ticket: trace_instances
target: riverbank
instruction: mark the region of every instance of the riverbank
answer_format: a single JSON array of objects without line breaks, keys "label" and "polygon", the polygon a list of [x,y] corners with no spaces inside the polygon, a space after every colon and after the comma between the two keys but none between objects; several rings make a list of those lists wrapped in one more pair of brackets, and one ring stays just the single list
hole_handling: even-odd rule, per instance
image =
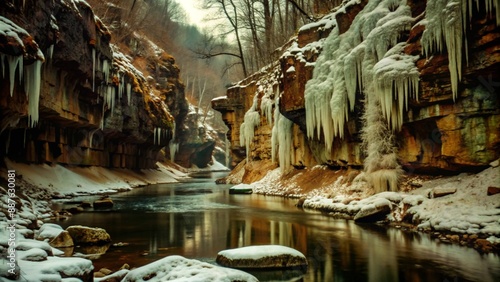
[{"label": "riverbank", "polygon": [[[320,210],[332,216],[351,219],[358,221],[374,221],[410,231],[417,231],[429,233],[444,243],[454,243],[475,248],[481,252],[500,253],[500,194],[488,195],[492,191],[497,190],[500,186],[500,167],[498,161],[491,163],[490,167],[479,173],[448,176],[405,175],[401,181],[401,192],[386,192],[375,195],[364,180],[362,172],[352,169],[332,170],[325,166],[316,166],[310,169],[293,170],[286,173],[268,163],[262,163],[257,161],[237,168],[225,181],[235,184],[253,178],[252,186],[255,193],[297,198],[298,205],[306,209]],[[263,167],[272,168],[263,176],[261,171],[254,173],[254,169]],[[251,175],[260,175],[260,179],[256,180]],[[364,219],[361,215],[367,215]]]},{"label": "riverbank", "polygon": [[[137,187],[160,183],[175,183],[180,179],[188,177],[188,171],[172,163],[163,163],[157,162],[157,169],[145,169],[137,171],[125,169],[111,169],[103,167],[85,167],[54,165],[42,164],[42,165],[19,163],[5,159],[6,169],[15,171],[18,184],[22,186],[25,182],[28,186],[35,186],[38,191],[36,194],[45,193],[49,196],[54,197],[71,197],[79,195],[114,193],[121,191],[125,191]],[[2,171],[4,176],[6,171]]]},{"label": "riverbank", "polygon": [[[92,261],[77,254],[69,257],[61,250],[50,245],[47,240],[43,241],[35,239],[39,228],[50,218],[58,218],[59,211],[51,210],[51,200],[60,198],[69,199],[76,196],[89,195],[112,194],[148,185],[162,183],[176,183],[190,178],[189,174],[215,170],[220,171],[226,168],[216,162],[210,168],[187,170],[171,162],[159,163],[156,169],[136,171],[121,169],[109,169],[101,167],[69,167],[58,165],[32,165],[13,162],[7,159],[3,163],[7,166],[0,169],[0,200],[5,208],[0,210],[0,270],[0,281],[77,281],[102,281],[94,278],[94,272],[99,272],[94,267]],[[243,281],[257,281],[251,276],[235,270],[228,270],[212,266],[208,269],[207,264],[179,257],[168,259],[175,271],[179,273],[197,271],[201,280],[208,281],[223,276],[231,276]],[[161,274],[156,262],[133,271],[123,270],[113,274],[114,279],[127,277],[128,281],[140,280],[144,272]]]}]

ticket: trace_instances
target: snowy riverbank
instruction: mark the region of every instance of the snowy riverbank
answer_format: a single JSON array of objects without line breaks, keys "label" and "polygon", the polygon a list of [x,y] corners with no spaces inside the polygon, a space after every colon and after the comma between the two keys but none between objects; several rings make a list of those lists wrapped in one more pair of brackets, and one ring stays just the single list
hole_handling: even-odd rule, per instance
[{"label": "snowy riverbank", "polygon": [[[318,166],[311,169],[287,174],[285,178],[279,168],[270,171],[260,180],[251,184],[255,193],[292,197],[298,198],[298,204],[306,209],[320,210],[333,216],[354,219],[358,219],[361,210],[364,214],[375,215],[378,211],[382,215],[381,220],[388,224],[407,229],[428,232],[439,238],[442,242],[452,242],[470,246],[485,252],[498,252],[500,248],[500,194],[488,195],[488,187],[500,188],[500,167],[497,161],[492,163],[490,167],[477,174],[462,174],[455,176],[426,177],[413,175],[405,176],[403,186],[404,192],[385,192],[373,195],[363,180],[362,174],[351,172],[332,171],[323,166]],[[310,182],[317,183],[315,187],[311,188]],[[321,178],[317,175],[329,175]]]},{"label": "snowy riverbank", "polygon": [[[35,240],[37,230],[44,224],[43,220],[53,217],[55,213],[50,207],[50,200],[56,198],[69,198],[80,195],[99,194],[108,194],[131,189],[141,186],[160,183],[174,183],[189,176],[190,171],[172,164],[158,163],[158,169],[136,171],[95,167],[67,167],[59,165],[32,165],[17,163],[5,160],[6,168],[0,169],[3,180],[0,184],[0,199],[2,206],[11,208],[2,209],[0,215],[0,281],[109,281],[101,279],[93,279],[95,270],[91,260],[81,257],[65,257],[64,252],[51,246],[47,241]],[[124,269],[111,274],[118,281],[142,281],[143,277],[167,275],[179,275],[187,279],[195,272],[200,281],[219,281],[221,277],[229,277],[243,281],[257,281],[254,277],[243,272],[219,267],[177,256],[173,256],[130,271]],[[216,163],[211,167],[202,171],[224,170],[222,165]],[[202,170],[195,168],[195,173]]]},{"label": "snowy riverbank", "polygon": [[34,186],[40,191],[44,191],[51,196],[55,195],[61,197],[89,194],[115,193],[119,191],[129,190],[136,187],[160,183],[177,183],[179,179],[188,177],[186,171],[182,171],[174,167],[157,162],[158,169],[145,169],[138,171],[123,169],[110,169],[102,167],[69,167],[58,165],[49,165],[45,164],[41,165],[18,163],[6,159],[5,162],[8,170],[14,170],[16,173],[16,177],[24,182]]}]

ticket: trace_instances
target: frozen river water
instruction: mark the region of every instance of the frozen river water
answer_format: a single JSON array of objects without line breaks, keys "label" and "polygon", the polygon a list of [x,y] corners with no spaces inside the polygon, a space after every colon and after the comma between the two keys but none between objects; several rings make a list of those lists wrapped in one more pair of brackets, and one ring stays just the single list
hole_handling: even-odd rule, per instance
[{"label": "frozen river water", "polygon": [[[473,249],[436,242],[426,234],[407,232],[375,225],[358,225],[351,221],[336,219],[314,211],[304,211],[295,207],[296,200],[259,195],[233,195],[228,193],[229,185],[216,185],[213,180],[220,175],[213,174],[213,178],[198,178],[184,183],[153,185],[118,194],[112,195],[115,206],[109,210],[88,210],[65,221],[55,222],[65,227],[72,225],[82,225],[105,228],[111,236],[114,243],[122,242],[129,244],[121,247],[110,247],[105,254],[93,260],[97,272],[102,266],[115,270],[125,263],[137,267],[169,255],[179,255],[212,263],[220,250],[251,245],[278,244],[296,248],[308,257],[309,267],[306,273],[298,271],[284,271],[250,272],[262,281],[438,281],[500,281],[500,257],[496,255],[481,255]],[[85,249],[75,248],[74,252],[85,253]],[[79,200],[92,200],[97,197],[83,197]]]}]

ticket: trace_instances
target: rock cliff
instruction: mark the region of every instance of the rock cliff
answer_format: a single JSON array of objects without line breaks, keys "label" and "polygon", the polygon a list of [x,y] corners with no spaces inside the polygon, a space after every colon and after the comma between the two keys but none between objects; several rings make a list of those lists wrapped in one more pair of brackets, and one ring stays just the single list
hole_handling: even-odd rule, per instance
[{"label": "rock cliff", "polygon": [[[182,131],[188,111],[188,104],[184,95],[184,86],[179,79],[179,70],[174,59],[152,43],[134,34],[128,39],[129,45],[120,47],[148,49],[147,53],[137,52],[132,56],[123,54],[117,45],[111,44],[111,34],[85,1],[68,0],[54,1],[29,1],[3,1],[0,5],[0,60],[2,74],[0,80],[0,152],[12,160],[33,163],[56,163],[74,165],[138,169],[155,167],[159,151],[164,147],[167,151],[177,149],[177,145],[184,137],[174,131]],[[190,166],[192,162],[186,161],[183,165]]]},{"label": "rock cliff", "polygon": [[[301,28],[297,36],[284,46],[280,61],[266,71],[254,75],[229,88],[226,96],[212,101],[213,108],[221,112],[224,120],[230,129],[228,136],[232,145],[233,161],[243,160],[248,155],[249,161],[271,159],[283,142],[276,141],[283,132],[284,127],[275,122],[277,137],[271,134],[272,122],[279,114],[290,121],[291,147],[283,151],[291,158],[278,161],[281,167],[292,165],[298,168],[324,164],[334,168],[366,166],[367,150],[373,140],[366,140],[367,122],[367,99],[378,100],[377,107],[389,140],[394,148],[382,154],[396,153],[397,163],[408,172],[437,174],[476,171],[486,167],[488,163],[500,157],[500,101],[498,95],[500,75],[496,70],[500,67],[500,20],[491,1],[472,6],[454,1],[438,1],[434,3],[423,1],[347,1],[320,20]],[[260,120],[252,125],[255,129],[247,148],[242,145],[240,131],[249,120],[246,115],[261,108]],[[453,20],[461,20],[452,28],[461,27],[451,36],[436,32],[439,21],[433,9]],[[396,72],[397,67],[410,61],[406,68]],[[277,109],[273,117],[266,118],[266,113]],[[329,92],[324,96],[314,95],[321,91]],[[448,11],[454,5],[462,10]],[[321,68],[326,69],[327,74],[322,78]],[[275,103],[269,107],[269,98]],[[437,8],[431,5],[445,5]]]}]

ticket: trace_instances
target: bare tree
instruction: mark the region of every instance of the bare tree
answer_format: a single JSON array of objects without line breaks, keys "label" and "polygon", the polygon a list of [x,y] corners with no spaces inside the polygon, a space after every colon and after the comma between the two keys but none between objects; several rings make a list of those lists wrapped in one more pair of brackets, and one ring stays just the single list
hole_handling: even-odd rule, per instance
[{"label": "bare tree", "polygon": [[[227,22],[230,29],[224,33],[227,34],[232,34],[236,40],[237,50],[238,55],[235,57],[239,58],[243,73],[245,77],[248,76],[241,35],[241,18],[240,7],[238,7],[239,2],[236,0],[205,0],[204,4],[204,8],[211,9],[223,14]],[[214,53],[217,56],[222,55],[226,55],[235,56],[235,53],[219,52]],[[210,55],[212,58],[214,55]]]}]

